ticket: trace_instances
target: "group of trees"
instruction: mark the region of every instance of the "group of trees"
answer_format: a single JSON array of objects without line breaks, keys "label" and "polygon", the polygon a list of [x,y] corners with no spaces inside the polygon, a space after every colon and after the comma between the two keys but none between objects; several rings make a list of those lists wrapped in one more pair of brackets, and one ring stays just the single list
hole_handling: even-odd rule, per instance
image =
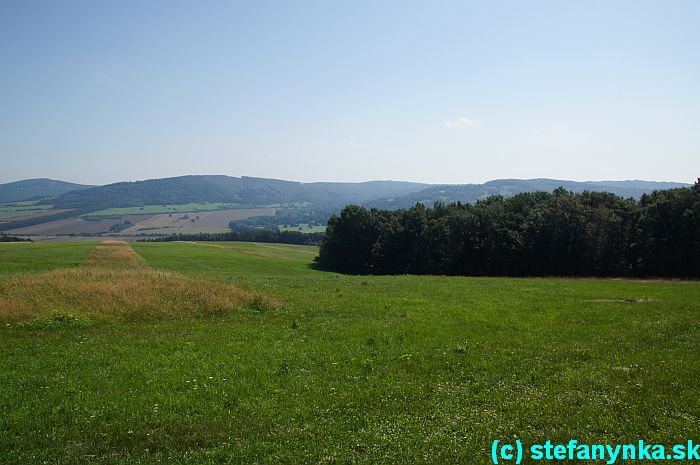
[{"label": "group of trees", "polygon": [[221,233],[176,234],[172,234],[167,236],[158,237],[142,240],[146,242],[192,241],[229,241],[280,243],[302,245],[318,245],[323,237],[323,233],[303,233],[296,231],[277,231],[261,229],[247,229],[249,230],[236,231]]},{"label": "group of trees", "polygon": [[8,236],[3,234],[0,234],[0,242],[33,242],[31,239],[12,236]]},{"label": "group of trees", "polygon": [[523,193],[507,199],[500,196],[493,196],[473,204],[435,204],[431,209],[419,203],[412,208],[393,211],[363,208],[355,205],[346,206],[339,216],[332,216],[320,249],[318,265],[326,269],[359,274],[434,274],[457,275],[560,276],[657,276],[700,277],[700,180],[692,187],[655,191],[636,200],[601,192],[573,193],[560,188],[551,193],[543,192]]},{"label": "group of trees", "polygon": [[256,228],[268,229],[274,231],[279,230],[279,225],[299,226],[301,224],[307,224],[311,226],[321,225],[325,225],[329,217],[340,210],[340,207],[334,208],[303,206],[305,207],[284,207],[276,209],[275,215],[269,216],[257,216],[239,220],[234,220],[229,223],[229,228],[233,231],[243,231]]}]

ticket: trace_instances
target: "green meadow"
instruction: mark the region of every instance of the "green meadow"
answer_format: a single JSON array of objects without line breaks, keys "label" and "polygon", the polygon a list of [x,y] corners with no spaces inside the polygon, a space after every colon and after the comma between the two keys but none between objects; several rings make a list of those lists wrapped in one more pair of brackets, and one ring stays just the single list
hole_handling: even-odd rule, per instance
[{"label": "green meadow", "polygon": [[98,242],[93,241],[82,241],[69,243],[51,243],[47,242],[41,243],[20,242],[12,243],[0,243],[0,279],[6,278],[20,274],[44,272],[62,268],[79,267]]},{"label": "green meadow", "polygon": [[0,204],[0,218],[18,215],[19,214],[45,210],[49,209],[53,207],[52,205],[38,205],[38,200],[36,201],[29,201],[15,202]]},{"label": "green meadow", "polygon": [[[220,315],[122,319],[62,307],[52,316],[0,324],[0,464],[46,463],[51,464],[393,463],[488,464],[492,440],[520,440],[527,444],[576,439],[580,442],[612,444],[642,440],[670,445],[697,438],[700,416],[700,282],[581,279],[535,279],[422,276],[350,276],[313,269],[316,248],[272,243],[132,243],[148,267],[211,282],[230,284],[280,303],[276,306],[244,307]],[[81,266],[97,244],[81,243],[0,244],[0,283],[33,273]]]},{"label": "green meadow", "polygon": [[141,207],[131,207],[113,208],[105,209],[89,213],[89,217],[111,216],[149,214],[180,213],[210,211],[219,210],[229,208],[241,208],[237,205],[218,203],[188,203],[186,204],[158,205],[145,205]]},{"label": "green meadow", "polygon": [[299,231],[304,233],[308,233],[325,232],[326,228],[326,225],[320,226],[312,226],[306,223],[302,223],[295,225],[277,225],[280,231]]}]

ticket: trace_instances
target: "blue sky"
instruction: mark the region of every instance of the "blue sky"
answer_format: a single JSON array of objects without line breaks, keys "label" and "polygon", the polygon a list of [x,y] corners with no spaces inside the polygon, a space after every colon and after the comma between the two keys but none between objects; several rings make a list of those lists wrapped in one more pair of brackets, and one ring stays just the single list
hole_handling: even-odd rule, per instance
[{"label": "blue sky", "polygon": [[0,11],[0,182],[41,176],[92,184],[190,174],[247,175],[305,181],[355,181],[389,179],[444,183],[482,182],[490,179],[547,177],[578,180],[639,179],[693,182],[700,172],[700,1],[658,1],[507,2],[372,1],[186,2],[169,1],[1,2]]}]

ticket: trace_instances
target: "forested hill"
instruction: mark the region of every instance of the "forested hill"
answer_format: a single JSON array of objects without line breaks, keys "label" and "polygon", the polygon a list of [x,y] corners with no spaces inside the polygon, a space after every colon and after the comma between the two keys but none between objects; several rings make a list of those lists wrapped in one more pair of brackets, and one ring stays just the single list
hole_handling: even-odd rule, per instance
[{"label": "forested hill", "polygon": [[427,184],[389,181],[374,181],[359,183],[334,183],[330,182],[304,183],[271,179],[247,177],[233,177],[217,175],[200,175],[117,183],[79,191],[68,192],[53,199],[49,202],[57,208],[95,209],[165,204],[182,204],[194,202],[218,202],[257,205],[267,205],[289,203],[309,203],[319,206],[342,206],[349,203],[362,203],[379,198],[403,196],[424,188]]},{"label": "forested hill", "polygon": [[482,184],[448,185],[433,185],[409,182],[377,181],[354,183],[321,182],[307,183],[252,177],[232,177],[220,175],[193,175],[178,177],[119,183],[66,192],[46,202],[60,208],[96,210],[117,207],[215,202],[256,205],[290,204],[294,203],[309,204],[315,207],[335,209],[351,203],[387,209],[407,208],[419,202],[432,205],[435,201],[472,203],[492,195],[502,195],[507,198],[523,192],[552,191],[559,186],[574,192],[591,191],[607,191],[621,196],[638,198],[655,190],[688,186],[680,183],[663,183],[644,181],[615,181],[581,182],[547,179],[520,180],[512,179],[493,180]]},{"label": "forested hill", "polygon": [[398,197],[381,199],[367,203],[366,206],[388,209],[409,208],[417,203],[432,205],[438,201],[445,203],[459,202],[472,204],[493,195],[501,195],[507,198],[521,193],[542,191],[551,192],[560,187],[573,192],[608,192],[626,198],[638,198],[655,190],[669,189],[691,186],[687,183],[640,181],[635,180],[623,181],[598,181],[580,182],[550,179],[499,179],[480,184],[448,185],[433,185],[421,190]]},{"label": "forested hill", "polygon": [[90,186],[55,180],[43,178],[39,179],[31,179],[7,183],[5,184],[0,184],[0,203],[5,203],[21,201],[37,198],[59,195],[69,191],[91,187]]},{"label": "forested hill", "polygon": [[635,200],[599,192],[572,193],[560,187],[550,192],[522,193],[506,199],[496,196],[471,204],[438,204],[429,208],[420,203],[408,209],[390,210],[368,209],[355,205],[346,206],[339,216],[333,215],[329,221],[319,254],[319,265],[329,270],[362,274],[420,274],[522,276],[650,276],[700,278],[700,179],[693,187],[659,190]]}]

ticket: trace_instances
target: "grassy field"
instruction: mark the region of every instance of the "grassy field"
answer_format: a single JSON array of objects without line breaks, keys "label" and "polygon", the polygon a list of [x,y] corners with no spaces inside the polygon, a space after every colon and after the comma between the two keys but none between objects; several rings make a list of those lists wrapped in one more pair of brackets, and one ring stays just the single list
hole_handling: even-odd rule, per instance
[{"label": "grassy field", "polygon": [[295,226],[278,225],[279,230],[284,231],[298,231],[306,233],[325,232],[326,228],[326,225],[321,226],[312,226],[306,223],[302,223]]},{"label": "grassy field", "polygon": [[27,242],[9,243],[0,243],[0,279],[19,274],[42,272],[63,268],[68,268],[80,266],[95,247],[96,242],[92,241],[77,242],[56,244],[50,243],[31,243]]},{"label": "grassy field", "polygon": [[[196,287],[219,293],[240,289],[280,305],[246,305],[211,315],[145,313],[142,319],[111,314],[93,319],[91,306],[0,325],[0,463],[123,464],[160,463],[488,463],[491,440],[519,438],[528,444],[550,440],[614,444],[641,439],[672,445],[696,438],[700,415],[700,303],[700,283],[608,280],[348,276],[318,271],[310,266],[316,251],[314,247],[241,243],[135,243],[132,248],[143,260],[127,255],[149,273],[165,270],[178,280],[197,279]],[[95,266],[95,243],[0,244],[0,284],[27,278],[30,271],[54,273],[61,267]],[[158,306],[177,306],[159,293]],[[55,292],[57,301],[66,298],[63,292]]]},{"label": "grassy field", "polygon": [[211,211],[215,210],[236,208],[236,205],[219,203],[190,203],[186,204],[160,205],[146,205],[142,207],[111,208],[89,213],[89,216],[103,216],[136,215],[141,214],[181,213],[205,211]]},{"label": "grassy field", "polygon": [[191,227],[187,226],[180,226],[157,228],[145,228],[138,231],[138,227],[130,228],[125,234],[133,233],[134,234],[161,234],[165,235],[174,234],[188,234],[211,233],[224,233],[232,231],[226,227],[197,227],[195,222],[195,226]]},{"label": "grassy field", "polygon": [[52,208],[52,205],[38,205],[38,200],[36,201],[29,201],[15,202],[0,204],[0,218],[14,216],[24,213],[38,212]]},{"label": "grassy field", "polygon": [[145,218],[141,221],[136,222],[133,226],[122,232],[128,234],[137,234],[141,232],[170,234],[174,233],[193,234],[201,232],[208,233],[229,232],[229,222],[259,216],[275,215],[275,209],[269,208],[220,210],[204,212],[196,212],[189,214],[158,214]]}]

